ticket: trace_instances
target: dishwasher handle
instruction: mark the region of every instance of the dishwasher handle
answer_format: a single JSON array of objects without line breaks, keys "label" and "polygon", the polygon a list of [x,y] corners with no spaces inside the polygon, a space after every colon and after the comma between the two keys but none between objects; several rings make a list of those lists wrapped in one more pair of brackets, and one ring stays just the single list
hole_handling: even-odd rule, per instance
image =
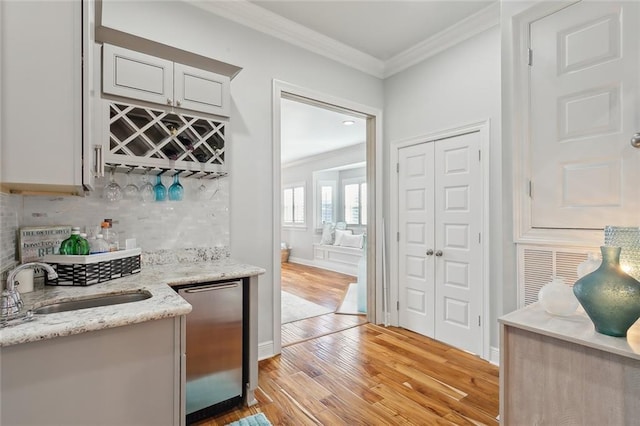
[{"label": "dishwasher handle", "polygon": [[226,284],[214,284],[195,288],[185,289],[184,292],[187,293],[198,293],[210,291],[226,289],[238,287],[239,283],[237,282]]}]

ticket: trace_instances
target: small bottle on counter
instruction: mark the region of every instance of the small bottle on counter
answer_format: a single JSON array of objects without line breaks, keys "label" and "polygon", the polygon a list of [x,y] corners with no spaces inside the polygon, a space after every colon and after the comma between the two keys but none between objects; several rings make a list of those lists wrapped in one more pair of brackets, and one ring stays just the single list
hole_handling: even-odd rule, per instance
[{"label": "small bottle on counter", "polygon": [[67,255],[88,255],[90,251],[88,241],[80,236],[80,227],[73,227],[72,230],[71,236],[62,242],[59,250],[60,254]]},{"label": "small bottle on counter", "polygon": [[103,238],[107,242],[109,247],[109,251],[115,251],[119,250],[119,242],[117,233],[112,229],[112,223],[110,219],[105,219],[101,225]]},{"label": "small bottle on counter", "polygon": [[90,249],[90,254],[95,254],[109,252],[110,250],[109,244],[104,240],[104,236],[101,234],[97,234],[91,242]]}]

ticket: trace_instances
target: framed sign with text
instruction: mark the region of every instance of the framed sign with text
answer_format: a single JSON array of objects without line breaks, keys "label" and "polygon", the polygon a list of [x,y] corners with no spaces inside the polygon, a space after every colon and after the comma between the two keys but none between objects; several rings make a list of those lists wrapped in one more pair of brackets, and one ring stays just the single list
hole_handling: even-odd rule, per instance
[{"label": "framed sign with text", "polygon": [[19,229],[18,234],[18,250],[20,263],[32,262],[42,259],[45,255],[52,254],[58,254],[61,243],[71,235],[72,226],[62,225],[57,226],[25,227]]}]

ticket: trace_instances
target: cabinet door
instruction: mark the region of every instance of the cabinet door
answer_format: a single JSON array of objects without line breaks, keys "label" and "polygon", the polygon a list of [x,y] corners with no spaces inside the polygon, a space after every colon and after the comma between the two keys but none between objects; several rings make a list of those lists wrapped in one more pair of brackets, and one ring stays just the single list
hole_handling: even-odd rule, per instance
[{"label": "cabinet door", "polygon": [[173,105],[173,62],[116,46],[105,44],[103,48],[103,93],[167,105]]},{"label": "cabinet door", "polygon": [[2,183],[5,188],[53,191],[76,191],[82,184],[82,2],[2,2],[1,40],[2,84],[1,108],[2,112]]},{"label": "cabinet door", "polygon": [[174,91],[176,101],[175,105],[182,108],[224,116],[229,116],[230,90],[229,92],[230,81],[229,77],[181,64],[175,63],[174,68],[175,82]]}]

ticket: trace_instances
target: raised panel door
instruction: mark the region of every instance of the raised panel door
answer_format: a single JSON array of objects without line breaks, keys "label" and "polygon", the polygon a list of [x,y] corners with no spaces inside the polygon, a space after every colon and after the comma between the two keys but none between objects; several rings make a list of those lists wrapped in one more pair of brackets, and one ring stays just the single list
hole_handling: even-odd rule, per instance
[{"label": "raised panel door", "polygon": [[149,102],[167,105],[174,105],[173,82],[173,62],[109,44],[103,44],[103,93],[141,100]]},{"label": "raised panel door", "polygon": [[531,139],[530,162],[532,186],[531,220],[533,228],[600,229],[610,223],[638,225],[640,204],[640,150],[630,147],[629,138],[640,129],[638,106],[640,42],[636,31],[639,23],[639,5],[633,2],[580,2],[530,24],[533,59],[530,69],[531,99]]},{"label": "raised panel door", "polygon": [[473,132],[435,142],[434,168],[435,176],[435,198],[433,203],[435,222],[435,248],[443,254],[435,258],[435,338],[451,345],[477,354],[481,353],[482,344],[479,319],[481,311],[482,297],[482,248],[480,238],[480,233],[482,222],[482,191],[479,153],[480,132]]},{"label": "raised panel door", "polygon": [[430,337],[434,337],[434,258],[433,254],[434,224],[432,201],[434,192],[433,155],[433,143],[423,143],[399,150],[399,228],[400,232],[399,251],[399,321],[401,326],[408,329]]},{"label": "raised panel door", "polygon": [[398,149],[399,174],[398,185],[398,228],[400,233],[398,252],[399,325],[403,327],[479,355],[482,351],[482,331],[479,319],[482,313],[483,293],[483,264],[481,239],[483,194],[480,154],[480,132],[477,131]]},{"label": "raised panel door", "polygon": [[175,62],[174,67],[174,83],[175,105],[182,108],[224,116],[228,116],[230,107],[230,81],[229,77],[181,64]]}]

